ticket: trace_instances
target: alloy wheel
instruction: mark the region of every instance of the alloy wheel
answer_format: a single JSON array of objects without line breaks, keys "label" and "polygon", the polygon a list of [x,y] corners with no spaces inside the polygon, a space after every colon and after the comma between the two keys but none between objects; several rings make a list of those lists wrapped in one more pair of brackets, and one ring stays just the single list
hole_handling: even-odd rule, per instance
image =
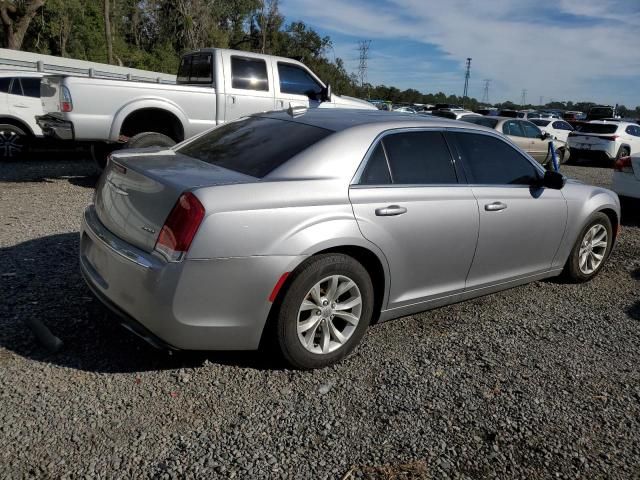
[{"label": "alloy wheel", "polygon": [[354,333],[359,323],[362,311],[362,295],[356,283],[348,277],[343,275],[332,275],[317,282],[309,291],[305,297],[299,309],[297,320],[297,327],[298,339],[307,351],[317,354],[325,354],[335,351],[344,345]]},{"label": "alloy wheel", "polygon": [[23,151],[24,147],[23,136],[12,130],[0,130],[0,155],[4,158],[14,158],[20,155]]},{"label": "alloy wheel", "polygon": [[607,230],[602,224],[598,223],[590,228],[585,235],[582,240],[579,252],[579,260],[578,264],[581,272],[586,275],[590,275],[598,269],[602,263],[608,246]]}]

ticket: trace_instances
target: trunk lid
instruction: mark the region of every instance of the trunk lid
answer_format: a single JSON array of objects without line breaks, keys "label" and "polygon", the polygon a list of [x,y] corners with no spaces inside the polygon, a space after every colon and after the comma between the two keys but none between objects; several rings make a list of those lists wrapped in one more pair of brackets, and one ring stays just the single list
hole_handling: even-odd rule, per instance
[{"label": "trunk lid", "polygon": [[199,187],[254,182],[256,178],[216,166],[179,154],[172,150],[158,151],[152,148],[129,152],[113,156],[102,175],[96,189],[95,204],[98,217],[103,225],[116,236],[145,251],[151,252],[166,219],[182,193]]}]

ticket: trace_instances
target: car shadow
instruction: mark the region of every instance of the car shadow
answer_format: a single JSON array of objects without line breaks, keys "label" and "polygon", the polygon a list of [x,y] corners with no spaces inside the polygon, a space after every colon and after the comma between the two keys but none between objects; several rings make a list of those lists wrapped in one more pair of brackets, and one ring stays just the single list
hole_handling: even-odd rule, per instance
[{"label": "car shadow", "polygon": [[[115,316],[94,298],[80,275],[78,263],[79,234],[76,232],[47,236],[0,249],[0,294],[3,301],[0,305],[0,346],[22,357],[85,371],[112,373],[139,372],[200,366],[207,362],[265,370],[276,370],[284,367],[278,358],[265,352],[169,352],[155,349],[119,325]],[[38,341],[31,326],[35,322],[43,325],[64,343],[56,353],[51,351]]]},{"label": "car shadow", "polygon": [[25,158],[13,160],[7,160],[0,162],[0,182],[13,183],[47,183],[57,179],[66,180],[75,185],[85,188],[94,188],[100,173],[94,162],[90,159],[86,149],[68,150],[51,149],[46,151],[32,152]]}]

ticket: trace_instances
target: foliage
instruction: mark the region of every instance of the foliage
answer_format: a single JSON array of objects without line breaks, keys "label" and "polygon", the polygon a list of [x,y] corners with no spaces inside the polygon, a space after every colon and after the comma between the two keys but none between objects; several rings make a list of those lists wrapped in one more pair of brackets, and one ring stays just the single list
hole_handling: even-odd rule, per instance
[{"label": "foliage", "polygon": [[[44,4],[35,13],[18,48],[30,51],[106,63],[108,59],[105,31],[105,2],[109,2],[109,19],[113,48],[113,62],[130,67],[175,74],[181,53],[199,48],[211,46],[261,52],[298,59],[304,62],[326,82],[331,84],[334,92],[363,98],[380,99],[398,103],[417,103],[424,104],[447,103],[461,105],[473,109],[482,105],[475,99],[449,95],[442,92],[425,94],[414,89],[400,90],[396,87],[383,85],[359,85],[353,74],[348,72],[342,59],[334,57],[331,38],[320,35],[301,21],[286,23],[278,8],[278,0],[0,0],[0,7],[9,8],[16,21],[27,17],[32,7]],[[589,103],[555,102],[544,107],[588,111]],[[7,47],[7,28],[14,28],[2,22],[2,37]],[[523,108],[510,102],[495,105],[502,108]],[[634,111],[621,107],[626,114],[640,116],[640,106]]]}]

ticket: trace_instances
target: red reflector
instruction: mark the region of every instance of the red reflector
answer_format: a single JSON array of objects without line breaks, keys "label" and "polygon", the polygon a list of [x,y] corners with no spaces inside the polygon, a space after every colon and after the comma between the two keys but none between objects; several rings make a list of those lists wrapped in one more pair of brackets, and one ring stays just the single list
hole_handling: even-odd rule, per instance
[{"label": "red reflector", "polygon": [[69,102],[61,102],[61,111],[64,112],[71,112],[73,109],[73,104]]},{"label": "red reflector", "polygon": [[620,172],[627,171],[631,172],[631,157],[622,157],[618,159],[617,159],[614,164],[614,170]]},{"label": "red reflector", "polygon": [[273,302],[276,298],[280,290],[284,284],[290,272],[285,272],[279,279],[275,285],[268,299],[270,301],[268,302]]},{"label": "red reflector", "polygon": [[159,234],[155,247],[155,249],[161,253],[170,261],[179,261],[188,250],[204,217],[205,209],[195,195],[190,192],[182,194],[173,208]]}]

